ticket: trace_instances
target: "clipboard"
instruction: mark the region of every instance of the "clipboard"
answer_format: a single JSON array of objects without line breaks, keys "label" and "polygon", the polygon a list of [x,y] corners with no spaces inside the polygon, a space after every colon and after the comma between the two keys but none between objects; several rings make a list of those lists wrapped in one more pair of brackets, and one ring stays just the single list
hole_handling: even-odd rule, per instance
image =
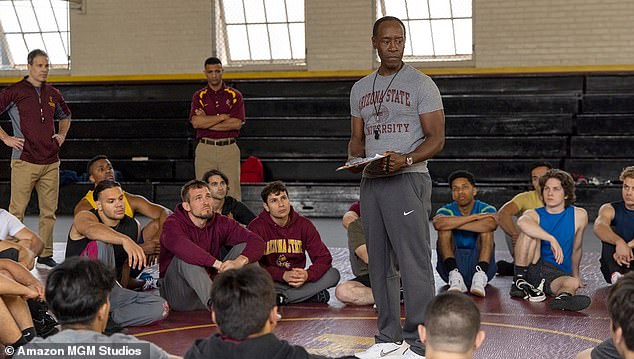
[{"label": "clipboard", "polygon": [[344,165],[337,168],[336,171],[338,171],[354,167],[361,165],[365,165],[372,162],[373,162],[389,156],[378,154],[377,154],[372,157],[358,158],[354,158],[346,162]]}]

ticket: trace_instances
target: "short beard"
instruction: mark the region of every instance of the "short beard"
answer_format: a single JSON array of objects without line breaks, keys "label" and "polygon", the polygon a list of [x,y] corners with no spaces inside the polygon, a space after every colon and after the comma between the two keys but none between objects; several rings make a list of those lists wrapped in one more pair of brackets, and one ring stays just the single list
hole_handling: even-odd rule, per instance
[{"label": "short beard", "polygon": [[207,220],[213,217],[214,212],[211,212],[207,214],[200,214],[202,215],[194,214],[192,211],[192,215],[197,218],[200,219]]}]

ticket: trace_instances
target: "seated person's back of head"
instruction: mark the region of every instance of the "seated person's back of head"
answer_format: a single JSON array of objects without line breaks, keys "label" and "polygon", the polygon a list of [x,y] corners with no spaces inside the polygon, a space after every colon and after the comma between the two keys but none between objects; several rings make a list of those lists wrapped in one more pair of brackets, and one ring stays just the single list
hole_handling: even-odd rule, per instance
[{"label": "seated person's back of head", "polygon": [[480,328],[480,312],[471,299],[462,293],[447,292],[438,296],[428,305],[424,325],[419,326],[419,332],[421,339],[426,345],[426,355],[428,359],[446,357],[449,352],[455,357],[471,358],[474,352],[483,342],[485,335]]}]

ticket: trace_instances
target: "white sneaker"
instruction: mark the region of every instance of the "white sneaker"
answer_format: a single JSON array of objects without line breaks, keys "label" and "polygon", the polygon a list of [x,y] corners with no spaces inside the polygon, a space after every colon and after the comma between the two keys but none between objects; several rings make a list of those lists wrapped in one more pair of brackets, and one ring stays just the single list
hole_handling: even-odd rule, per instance
[{"label": "white sneaker", "polygon": [[486,293],[485,288],[488,282],[488,278],[485,272],[481,268],[480,266],[476,266],[476,271],[472,279],[471,287],[470,292],[476,296],[485,297]]},{"label": "white sneaker", "polygon": [[464,282],[463,276],[461,274],[458,270],[459,269],[455,269],[450,272],[449,273],[449,282],[448,282],[450,289],[449,287],[448,291],[458,291],[463,293],[467,293],[467,288]]},{"label": "white sneaker", "polygon": [[401,358],[406,359],[425,359],[425,356],[420,355],[414,352],[408,348],[405,352],[401,357]]},{"label": "white sneaker", "polygon": [[611,275],[611,283],[612,285],[616,284],[616,283],[623,275],[619,272],[613,272]]},{"label": "white sneaker", "polygon": [[364,352],[354,353],[355,357],[362,359],[370,359],[387,357],[402,356],[409,346],[404,340],[402,343],[377,343],[373,345]]}]

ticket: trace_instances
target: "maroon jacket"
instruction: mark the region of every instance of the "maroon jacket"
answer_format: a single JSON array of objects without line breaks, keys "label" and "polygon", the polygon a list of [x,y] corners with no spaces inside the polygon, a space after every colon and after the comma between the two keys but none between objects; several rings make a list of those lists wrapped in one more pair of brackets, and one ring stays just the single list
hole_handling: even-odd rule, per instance
[{"label": "maroon jacket", "polygon": [[50,164],[59,161],[59,146],[52,136],[56,133],[54,120],[70,119],[71,113],[60,92],[55,88],[47,83],[42,83],[39,96],[35,87],[25,79],[8,87],[0,92],[0,114],[7,110],[12,122],[14,137],[25,138],[23,151],[13,150],[12,159],[19,159],[30,163],[42,165]]},{"label": "maroon jacket", "polygon": [[211,268],[216,260],[223,260],[219,256],[221,248],[226,245],[232,246],[246,242],[246,246],[242,253],[251,262],[257,261],[262,255],[265,245],[262,238],[241,226],[238,222],[223,215],[215,214],[207,222],[204,228],[197,227],[191,220],[180,203],[173,212],[165,221],[160,238],[160,247],[159,263],[160,277],[164,276],[173,258],[176,257],[190,264]]},{"label": "maroon jacket", "polygon": [[263,211],[249,224],[247,228],[262,237],[266,243],[266,248],[264,254],[260,260],[260,264],[269,272],[274,280],[278,282],[284,282],[283,274],[293,268],[306,268],[306,251],[310,257],[312,264],[307,270],[309,282],[318,280],[332,267],[332,257],[327,247],[322,241],[318,232],[310,220],[298,214],[291,207],[289,222],[282,228],[274,223],[268,212]]}]

